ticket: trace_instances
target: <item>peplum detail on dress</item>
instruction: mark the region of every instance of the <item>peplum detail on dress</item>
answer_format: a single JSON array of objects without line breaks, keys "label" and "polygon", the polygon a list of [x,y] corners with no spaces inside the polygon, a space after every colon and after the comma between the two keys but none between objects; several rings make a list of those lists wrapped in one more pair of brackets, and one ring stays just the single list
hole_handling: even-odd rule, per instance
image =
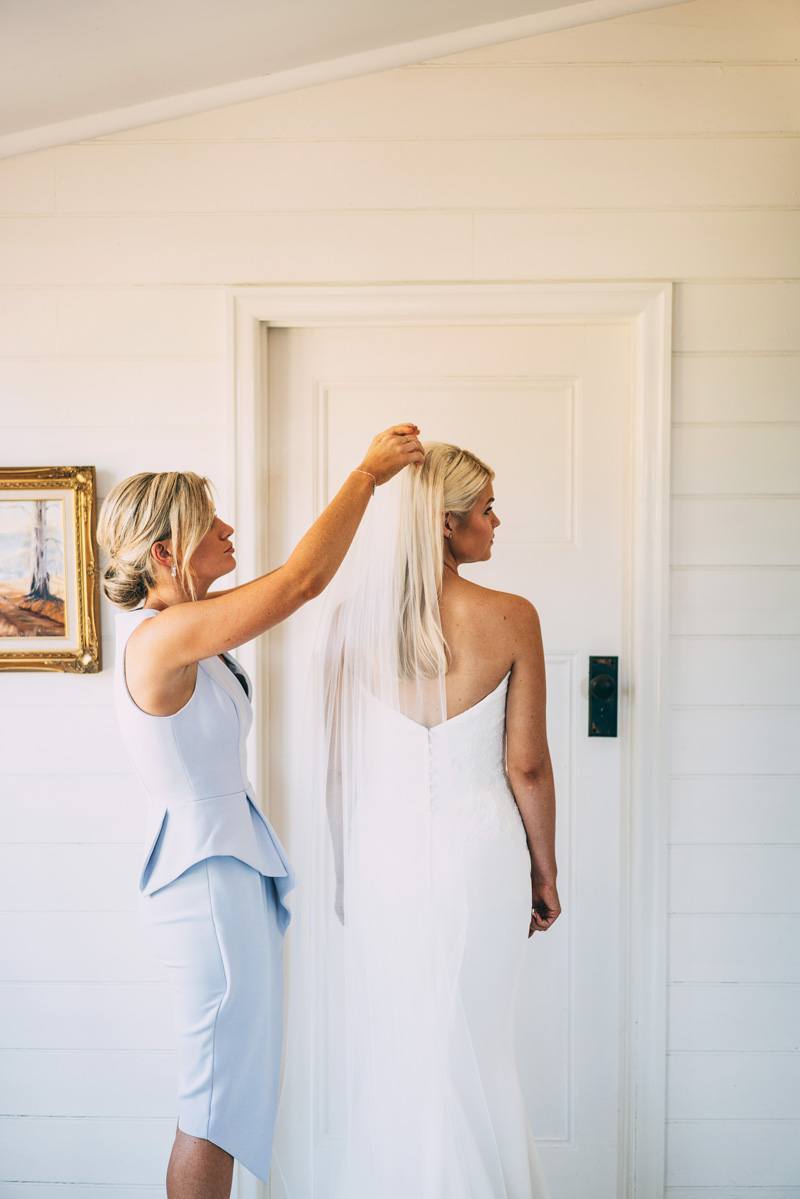
[{"label": "peplum detail on dress", "polygon": [[253,799],[254,791],[247,775],[246,737],[252,722],[252,685],[240,663],[236,668],[249,684],[247,692],[226,664],[216,656],[199,661],[195,689],[187,703],[173,716],[155,717],[139,709],[128,692],[125,676],[125,644],[141,620],[158,618],[155,610],[139,609],[117,614],[115,702],[122,734],[148,797],[146,849],[138,880],[139,891],[148,896],[174,881],[195,864],[213,856],[232,856],[273,880],[279,901],[277,915],[281,933],[287,928],[292,914],[284,899],[296,882],[284,848],[273,828]]},{"label": "peplum detail on dress", "polygon": [[149,895],[172,882],[193,865],[211,856],[228,855],[237,858],[266,876],[273,877],[281,904],[278,914],[282,932],[288,925],[291,913],[282,901],[292,886],[288,885],[290,873],[284,850],[266,819],[244,790],[228,794],[192,799],[166,807],[157,813],[139,879],[139,890]]}]

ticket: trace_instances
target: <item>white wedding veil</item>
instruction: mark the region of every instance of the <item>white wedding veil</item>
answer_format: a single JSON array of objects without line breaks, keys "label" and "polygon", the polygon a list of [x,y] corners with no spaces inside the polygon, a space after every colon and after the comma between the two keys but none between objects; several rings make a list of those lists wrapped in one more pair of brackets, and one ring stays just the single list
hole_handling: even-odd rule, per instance
[{"label": "white wedding veil", "polygon": [[428,442],[425,463],[408,467],[376,491],[344,563],[322,597],[307,689],[307,773],[319,836],[315,940],[334,949],[338,969],[317,977],[315,1001],[324,1007],[321,1025],[336,1042],[341,1075],[334,1089],[344,1108],[338,1114],[336,1177],[321,1193],[346,1199],[402,1194],[424,1197],[458,1194],[459,1179],[449,1178],[447,1191],[441,1189],[440,1171],[447,1134],[444,1055],[452,1035],[454,987],[460,960],[461,920],[457,888],[443,878],[436,820],[437,795],[448,793],[453,764],[448,760],[447,739],[435,733],[447,717],[445,683],[449,656],[440,621],[446,482],[456,475],[471,503],[493,473],[483,462],[457,447]]}]

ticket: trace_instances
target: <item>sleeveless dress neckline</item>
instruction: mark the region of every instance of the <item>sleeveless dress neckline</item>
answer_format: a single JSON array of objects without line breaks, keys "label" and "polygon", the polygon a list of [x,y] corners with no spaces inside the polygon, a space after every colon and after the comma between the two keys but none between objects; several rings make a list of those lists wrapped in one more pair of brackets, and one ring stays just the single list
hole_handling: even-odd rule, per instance
[{"label": "sleeveless dress neckline", "polygon": [[[206,659],[198,659],[198,667],[201,661],[209,661],[214,657],[218,657],[234,676],[237,680],[248,701],[252,699],[248,676],[239,663],[224,650],[221,654],[213,655]],[[130,611],[137,612],[152,613],[157,615],[167,609],[153,609],[142,606]]]}]

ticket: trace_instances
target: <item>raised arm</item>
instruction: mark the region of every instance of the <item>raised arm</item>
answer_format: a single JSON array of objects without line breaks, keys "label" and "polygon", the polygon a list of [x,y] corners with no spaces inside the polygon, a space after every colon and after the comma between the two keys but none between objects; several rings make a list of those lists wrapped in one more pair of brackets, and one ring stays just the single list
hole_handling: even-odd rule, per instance
[{"label": "raised arm", "polygon": [[546,731],[546,674],[540,622],[536,608],[522,597],[516,597],[513,616],[516,647],[507,700],[506,731],[507,770],[512,790],[524,824],[531,861],[532,901],[531,933],[549,928],[561,911],[556,886],[557,868],[555,854],[555,787]]},{"label": "raised arm", "polygon": [[361,464],[350,473],[335,496],[298,543],[284,565],[248,583],[198,601],[174,604],[160,612],[158,619],[145,622],[132,633],[128,649],[136,644],[135,655],[144,654],[150,662],[158,661],[160,672],[178,671],[192,663],[239,646],[278,624],[325,588],[344,559],[371,497],[373,486],[372,475],[380,485],[410,463],[421,462],[424,456],[415,425],[402,423],[375,436]]}]

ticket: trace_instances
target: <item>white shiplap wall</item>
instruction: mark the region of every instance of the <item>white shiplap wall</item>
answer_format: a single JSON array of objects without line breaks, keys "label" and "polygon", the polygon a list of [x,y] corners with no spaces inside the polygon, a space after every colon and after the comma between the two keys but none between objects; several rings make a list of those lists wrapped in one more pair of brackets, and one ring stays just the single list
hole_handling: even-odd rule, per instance
[{"label": "white shiplap wall", "polygon": [[[0,163],[0,397],[4,463],[97,463],[101,498],[115,480],[140,468],[190,467],[210,474],[219,484],[222,511],[233,508],[224,407],[224,284],[237,283],[534,279],[672,279],[676,283],[674,387],[672,860],[667,1194],[672,1199],[800,1199],[800,708],[797,684],[800,662],[800,10],[796,0],[699,1],[267,99]],[[109,670],[96,678],[2,676],[0,724],[3,820],[0,866],[0,1199],[157,1199],[174,1124],[169,998],[138,935],[128,882],[139,864],[142,812],[112,726]],[[112,618],[106,605],[104,650],[110,667]]]}]

